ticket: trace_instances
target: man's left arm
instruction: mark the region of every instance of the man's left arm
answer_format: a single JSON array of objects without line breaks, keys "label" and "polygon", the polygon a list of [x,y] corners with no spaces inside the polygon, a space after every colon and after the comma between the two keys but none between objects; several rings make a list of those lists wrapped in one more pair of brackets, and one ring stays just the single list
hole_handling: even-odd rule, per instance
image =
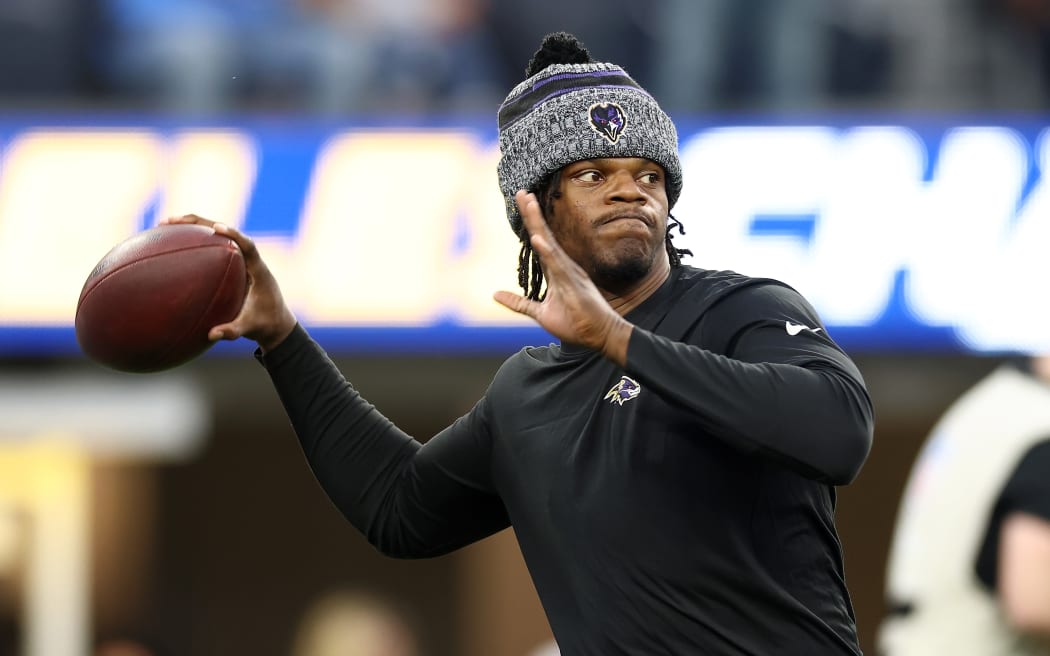
[{"label": "man's left arm", "polygon": [[873,410],[861,374],[854,364],[826,334],[814,311],[795,290],[775,284],[747,287],[730,295],[705,313],[688,344],[636,328],[631,332],[624,369],[641,383],[675,403],[692,411],[707,431],[741,448],[766,454],[809,477],[839,485],[853,481],[870,451],[873,428]]},{"label": "man's left arm", "polygon": [[[596,350],[669,400],[691,410],[710,433],[744,450],[768,453],[806,476],[836,485],[849,483],[856,476],[870,449],[873,427],[872,405],[858,370],[844,353],[825,335],[819,333],[816,314],[796,291],[770,284],[734,292],[703,315],[710,324],[731,329],[722,340],[729,346],[717,351],[655,335],[631,325],[611,307],[582,268],[561,249],[546,223],[535,195],[520,190],[516,197],[533,248],[541,260],[549,291],[541,303],[507,291],[496,291],[493,299],[514,311],[529,316],[561,340]],[[768,298],[755,298],[752,290],[780,289]],[[799,327],[797,333],[786,321]]]}]

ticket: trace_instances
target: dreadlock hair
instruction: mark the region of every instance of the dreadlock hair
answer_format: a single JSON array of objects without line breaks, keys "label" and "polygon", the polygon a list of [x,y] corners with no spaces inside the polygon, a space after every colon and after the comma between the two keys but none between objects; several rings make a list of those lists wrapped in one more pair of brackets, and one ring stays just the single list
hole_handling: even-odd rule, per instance
[{"label": "dreadlock hair", "polygon": [[690,249],[679,249],[674,247],[672,230],[677,227],[679,235],[685,235],[684,225],[669,213],[665,239],[665,249],[668,255],[671,268],[676,268],[682,265],[681,257],[686,255],[691,256],[694,255]]},{"label": "dreadlock hair", "polygon": [[[546,295],[543,272],[539,256],[533,251],[527,229],[522,222],[518,235],[521,245],[518,258],[518,282],[526,298],[537,301],[542,301]],[[545,216],[549,217],[553,215],[554,203],[562,195],[560,190],[561,180],[561,170],[559,169],[539,183],[536,193],[537,198]],[[681,257],[685,255],[693,256],[692,250],[676,248],[673,243],[673,229],[677,228],[679,235],[685,235],[684,226],[669,213],[664,245],[672,269],[682,265]]]},{"label": "dreadlock hair", "polygon": [[[530,236],[523,222],[519,226],[518,235],[521,245],[518,261],[518,283],[527,299],[541,301],[545,298],[544,279],[540,259],[531,246]],[[535,193],[545,217],[553,215],[553,205],[555,200],[561,197],[560,185],[561,181],[561,168],[540,182]]]}]

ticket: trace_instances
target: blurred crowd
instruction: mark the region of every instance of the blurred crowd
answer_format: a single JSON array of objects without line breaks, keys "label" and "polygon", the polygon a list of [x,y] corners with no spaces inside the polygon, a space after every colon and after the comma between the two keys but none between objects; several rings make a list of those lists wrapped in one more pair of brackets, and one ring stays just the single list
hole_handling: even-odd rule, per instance
[{"label": "blurred crowd", "polygon": [[339,116],[360,113],[419,112],[492,112],[510,88],[523,78],[523,69],[542,34],[563,29],[578,34],[596,59],[618,61],[671,111],[805,111],[860,107],[930,110],[1038,110],[1046,105],[1050,59],[1050,0],[599,0],[535,0],[525,3],[502,0],[5,0],[0,5],[0,108],[100,106],[201,114],[248,110],[309,112]]}]

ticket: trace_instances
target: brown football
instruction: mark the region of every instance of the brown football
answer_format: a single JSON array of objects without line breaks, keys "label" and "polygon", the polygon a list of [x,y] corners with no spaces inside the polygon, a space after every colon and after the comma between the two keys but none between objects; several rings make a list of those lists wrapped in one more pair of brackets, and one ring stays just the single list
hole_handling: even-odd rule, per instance
[{"label": "brown football", "polygon": [[211,327],[235,319],[243,304],[247,289],[247,275],[241,251],[232,240],[198,224],[160,225],[137,234],[118,244],[103,257],[87,278],[77,304],[75,330],[79,346],[90,359],[118,371],[141,373],[160,371],[181,365],[203,354],[212,344],[207,335]]}]

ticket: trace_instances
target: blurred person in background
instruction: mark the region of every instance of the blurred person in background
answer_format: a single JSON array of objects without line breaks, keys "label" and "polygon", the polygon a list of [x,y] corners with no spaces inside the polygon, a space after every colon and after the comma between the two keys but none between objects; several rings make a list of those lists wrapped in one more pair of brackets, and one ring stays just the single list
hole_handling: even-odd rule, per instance
[{"label": "blurred person in background", "polygon": [[129,637],[114,637],[103,639],[98,642],[92,652],[92,656],[170,656],[169,652],[161,649],[150,641],[144,639]]},{"label": "blurred person in background", "polygon": [[[590,52],[599,59],[616,52],[617,63],[648,89],[653,67],[666,62],[653,62],[653,48],[655,41],[664,37],[653,17],[664,0],[645,2],[624,0],[529,0],[527,12],[522,4],[497,0],[491,3],[487,18],[487,28],[496,38],[497,57],[500,68],[500,85],[503,92],[521,80],[521,62],[528,61],[545,35],[560,31],[572,33],[588,46]],[[505,94],[501,92],[491,105],[498,105]]]},{"label": "blurred person in background", "polygon": [[984,0],[989,6],[989,11],[998,16],[1020,34],[1020,38],[1033,44],[1031,48],[1038,57],[1044,106],[1050,91],[1050,0]]},{"label": "blurred person in background", "polygon": [[653,87],[670,111],[705,111],[747,108],[766,110],[804,110],[822,106],[826,101],[831,53],[829,17],[835,4],[824,0],[664,0],[653,5],[652,16],[658,25],[654,56]]},{"label": "blurred person in background", "polygon": [[350,38],[367,33],[371,50],[367,89],[356,106],[373,111],[421,112],[486,111],[498,100],[502,85],[497,62],[496,41],[486,22],[491,0],[309,0],[312,4],[324,6]]},{"label": "blurred person in background", "polygon": [[883,656],[929,656],[937,653],[958,656],[1050,656],[1050,355],[1003,363],[959,398],[936,424],[912,471],[900,507],[888,564],[887,599],[890,613],[880,629],[879,648]]},{"label": "blurred person in background", "polygon": [[526,656],[562,656],[556,642],[551,641],[537,647],[529,652]]},{"label": "blurred person in background", "polygon": [[363,95],[374,50],[366,40],[367,28],[357,35],[330,23],[329,3],[303,0],[99,0],[101,30],[96,57],[99,77],[103,84],[134,102],[143,102],[158,110],[191,114],[209,114],[241,108],[245,96],[264,106],[267,102],[299,110],[327,113],[351,110]]},{"label": "blurred person in background", "polygon": [[9,106],[30,103],[62,101],[68,103],[76,97],[81,85],[84,38],[82,27],[90,18],[90,0],[3,0],[0,4],[0,104]]},{"label": "blurred person in background", "polygon": [[922,111],[986,111],[1041,110],[1046,108],[1048,99],[1045,66],[1047,13],[1044,0],[883,0],[889,21],[891,44],[894,54],[890,75],[888,100],[895,108]]},{"label": "blurred person in background", "polygon": [[354,591],[339,591],[327,594],[312,602],[303,615],[296,630],[290,656],[421,656],[414,632],[404,615],[388,602],[376,596]]},{"label": "blurred person in background", "polygon": [[678,223],[670,214],[683,185],[676,127],[654,98],[618,65],[594,61],[574,36],[548,35],[498,112],[501,157],[496,170],[508,222],[521,241],[517,265],[521,295],[498,290],[495,301],[532,319],[560,341],[541,347],[527,347],[508,358],[473,409],[424,444],[405,434],[362,398],[295,317],[251,240],[235,229],[192,215],[167,219],[166,223],[199,223],[237,240],[251,276],[249,296],[235,321],[211,328],[211,339],[253,339],[315,476],[343,515],[384,554],[405,558],[438,557],[512,526],[558,645],[568,656],[641,653],[770,654],[861,654],[834,517],[836,486],[850,484],[867,458],[873,431],[873,410],[860,371],[830,337],[810,303],[783,282],[687,266],[671,238]]},{"label": "blurred person in background", "polygon": [[330,115],[349,113],[477,108],[491,105],[497,93],[489,35],[482,29],[486,0],[194,0],[102,0],[107,31],[100,47],[100,75],[115,90],[131,98],[149,100],[160,109],[193,114],[206,114],[248,108],[270,108]]},{"label": "blurred person in background", "polygon": [[691,112],[745,111],[760,112],[808,112],[832,109],[851,103],[874,101],[884,92],[892,55],[883,0],[662,0],[653,4],[650,19],[654,24],[652,79],[654,88],[670,111]]}]

